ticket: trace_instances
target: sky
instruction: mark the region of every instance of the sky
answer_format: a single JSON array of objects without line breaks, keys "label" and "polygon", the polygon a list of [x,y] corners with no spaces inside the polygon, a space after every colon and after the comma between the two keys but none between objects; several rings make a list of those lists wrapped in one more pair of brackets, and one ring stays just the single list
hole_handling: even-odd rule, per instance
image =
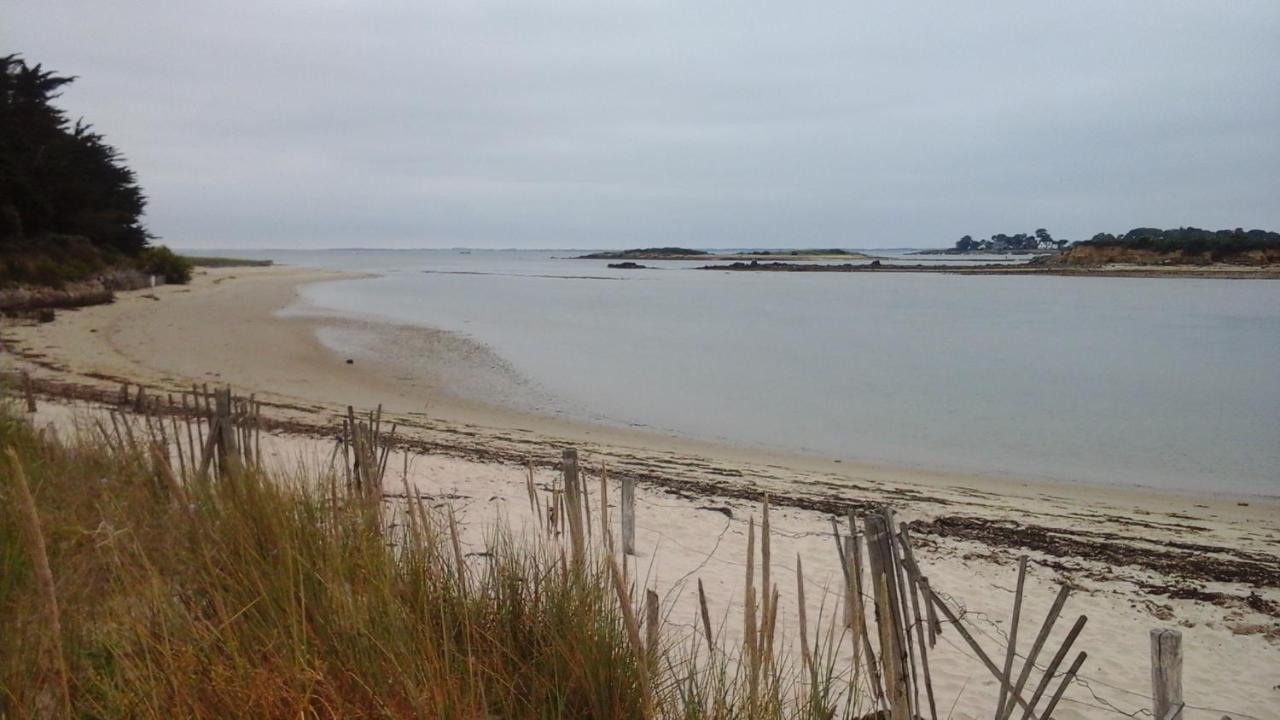
[{"label": "sky", "polygon": [[0,48],[78,78],[58,102],[74,117],[83,117],[121,149],[150,199],[146,223],[161,241],[177,248],[470,247],[586,248],[673,245],[696,247],[939,247],[961,237],[1048,229],[1055,237],[1078,239],[1140,226],[1280,229],[1280,2],[1038,2],[1025,0],[913,3],[700,1],[564,2],[255,0],[244,2],[6,0],[0,7]]}]

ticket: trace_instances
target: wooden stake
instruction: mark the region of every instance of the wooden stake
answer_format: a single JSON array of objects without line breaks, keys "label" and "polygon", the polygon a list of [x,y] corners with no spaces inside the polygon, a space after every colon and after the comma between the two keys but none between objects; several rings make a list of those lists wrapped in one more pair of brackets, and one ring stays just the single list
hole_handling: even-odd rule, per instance
[{"label": "wooden stake", "polygon": [[526,467],[527,471],[526,478],[526,488],[531,512],[541,526],[541,521],[540,510],[538,506],[536,488],[534,482],[534,477],[532,461],[526,461]]},{"label": "wooden stake", "polygon": [[889,518],[882,514],[873,514],[866,518],[868,553],[870,576],[873,584],[881,652],[880,657],[891,720],[912,720],[909,671],[899,612],[899,602],[894,590],[896,575]]},{"label": "wooden stake", "polygon": [[571,545],[574,562],[580,566],[585,562],[585,544],[583,518],[583,505],[579,475],[577,449],[565,448],[562,453],[562,468],[565,492],[564,502],[569,528]]},{"label": "wooden stake", "polygon": [[[1065,658],[1074,642],[1088,620],[1085,615],[1080,615],[1057,652],[1045,670],[1041,679],[1022,716],[1022,720],[1030,720],[1033,716],[1033,709],[1036,705],[1049,685],[1060,664]],[[1021,687],[1014,690],[1020,692]]]},{"label": "wooden stake", "polygon": [[715,648],[713,635],[707,601],[702,582],[699,577],[698,582],[699,605],[700,603],[701,616],[704,632],[708,646],[709,653],[714,654]]},{"label": "wooden stake", "polygon": [[646,629],[646,648],[648,656],[650,662],[656,664],[659,655],[660,629],[659,595],[651,589],[646,589],[646,617],[645,621]]},{"label": "wooden stake", "polygon": [[[1019,561],[1015,597],[1003,674],[1007,678],[1012,677],[1014,659],[1017,651],[1017,639],[1023,596],[1028,559],[1026,555],[1021,555]],[[1002,720],[1006,715],[1006,700],[1008,695],[1005,686],[1002,685],[995,713],[996,720]]]},{"label": "wooden stake", "polygon": [[[1009,679],[1000,674],[1000,670],[951,610],[934,592],[930,591],[927,600],[936,606],[951,623],[989,671],[1006,689],[1011,689]],[[1017,689],[1010,692],[1011,702],[1015,702],[1025,708],[1030,708],[1029,704],[1023,699]],[[1030,658],[1027,664],[1031,664]]]},{"label": "wooden stake", "polygon": [[[1012,685],[1014,694],[1020,697],[1036,660],[1061,612],[1070,591],[1068,587],[1064,585],[1060,589],[1034,642],[1016,682]],[[1009,700],[1001,716],[1007,719],[1014,711],[1013,700]],[[1006,675],[1003,679],[1007,682],[1010,678]],[[1028,709],[1031,704],[1024,704]]]},{"label": "wooden stake", "polygon": [[932,594],[927,576],[920,575],[918,584],[923,597],[925,598],[925,612],[929,633],[929,647],[935,647],[937,638],[941,633],[941,624],[937,617],[935,607],[928,601],[928,597]]},{"label": "wooden stake", "polygon": [[797,552],[796,561],[797,603],[802,660],[802,667],[807,673],[813,674],[813,665],[807,630],[806,604],[804,590],[804,580],[801,556]]},{"label": "wooden stake", "polygon": [[1180,630],[1157,628],[1150,631],[1152,688],[1153,694],[1153,720],[1167,720],[1182,709],[1183,702],[1182,675],[1182,651]]},{"label": "wooden stake", "polygon": [[606,467],[602,461],[600,469],[600,525],[602,540],[607,550],[611,553],[613,552],[613,544],[608,515],[608,492]]},{"label": "wooden stake", "polygon": [[910,597],[913,622],[920,654],[921,668],[931,720],[937,720],[936,702],[933,691],[928,659],[929,644],[926,643],[924,626],[927,621],[921,612],[919,598],[920,570],[915,558],[908,530],[904,525],[899,535],[907,568],[908,593]]},{"label": "wooden stake", "polygon": [[[848,517],[851,533],[845,540],[844,556],[848,558],[849,568],[846,572],[846,577],[852,576],[853,595],[855,604],[854,624],[852,629],[854,633],[854,669],[856,675],[860,665],[868,669],[874,694],[880,706],[886,706],[887,702],[876,655],[872,646],[866,622],[865,599],[866,595],[863,584],[861,541],[862,535],[856,531],[856,523],[852,511]],[[860,662],[860,655],[866,659]]]},{"label": "wooden stake", "polygon": [[[1075,659],[1046,707],[1045,711],[1041,716],[1043,720],[1050,720],[1053,711],[1086,658],[1088,653],[1082,652]],[[1163,720],[1172,720],[1168,717]]]},{"label": "wooden stake", "polygon": [[910,673],[910,685],[912,690],[911,709],[913,713],[919,706],[919,685],[915,655],[914,642],[909,623],[910,614],[907,596],[909,592],[898,542],[899,527],[893,507],[886,507],[883,511],[889,535],[887,539],[891,556],[894,573],[891,591],[896,601],[896,607],[900,621],[899,628],[901,639],[905,641],[907,663]]},{"label": "wooden stake", "polygon": [[621,484],[621,524],[623,547],[623,554],[636,555],[635,538],[635,506],[634,479],[628,475],[624,475]]}]

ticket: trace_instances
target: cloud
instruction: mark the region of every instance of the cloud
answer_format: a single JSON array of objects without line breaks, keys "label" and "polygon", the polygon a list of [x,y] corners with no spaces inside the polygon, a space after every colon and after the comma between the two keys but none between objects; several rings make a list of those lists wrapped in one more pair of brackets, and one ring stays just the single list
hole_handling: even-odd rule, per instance
[{"label": "cloud", "polygon": [[702,246],[947,245],[959,236],[1048,228],[1058,236],[1078,237],[1140,225],[1280,228],[1280,98],[1274,79],[1280,64],[1280,5],[1269,3],[946,3],[883,6],[857,3],[495,2],[79,2],[19,0],[0,9],[3,43],[48,67],[80,76],[61,103],[94,124],[129,157],[150,197],[149,224],[167,242],[182,247],[454,246],[529,247],[679,244]]}]

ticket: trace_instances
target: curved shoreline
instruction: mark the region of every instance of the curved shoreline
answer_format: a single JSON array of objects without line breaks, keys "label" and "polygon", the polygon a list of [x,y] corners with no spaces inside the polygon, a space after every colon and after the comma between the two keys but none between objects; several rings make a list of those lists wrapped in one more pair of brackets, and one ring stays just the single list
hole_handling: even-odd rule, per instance
[{"label": "curved shoreline", "polygon": [[[263,268],[232,268],[201,271],[191,286],[163,286],[147,293],[122,293],[117,303],[60,315],[57,322],[15,331],[27,348],[46,346],[62,349],[57,363],[71,370],[185,388],[192,382],[230,384],[236,389],[274,398],[283,404],[307,404],[318,410],[383,405],[387,412],[413,414],[496,433],[516,431],[560,442],[585,442],[643,452],[672,452],[719,462],[738,463],[931,488],[965,487],[990,492],[1021,494],[1036,490],[1130,502],[1157,496],[1177,502],[1214,500],[1226,503],[1244,500],[1280,505],[1280,497],[1236,493],[1204,493],[1143,486],[1118,486],[1078,481],[838,459],[799,452],[736,445],[662,432],[560,417],[501,406],[458,389],[457,384],[491,383],[497,378],[514,388],[520,374],[483,344],[444,331],[298,306],[299,288],[306,284],[371,277],[363,274],[278,266]],[[330,330],[367,333],[379,350],[346,365],[348,355],[327,347],[318,334]],[[475,364],[501,366],[500,372],[467,372]],[[414,354],[415,363],[395,362],[395,352]]]},{"label": "curved shoreline", "polygon": [[[299,284],[353,276],[292,268],[203,272],[191,287],[122,294],[116,303],[60,314],[53,323],[4,327],[4,371],[31,370],[38,394],[65,404],[115,407],[121,382],[145,385],[152,398],[191,387],[191,382],[228,383],[263,402],[267,429],[283,456],[303,462],[328,458],[345,404],[367,409],[381,402],[408,472],[412,455],[416,482],[437,497],[464,497],[476,519],[523,511],[527,467],[550,484],[562,446],[578,447],[583,468],[613,480],[632,478],[640,497],[643,558],[675,595],[691,572],[705,578],[716,602],[729,601],[742,582],[739,565],[748,519],[768,495],[783,563],[791,550],[804,554],[805,569],[833,581],[839,574],[831,547],[830,520],[853,511],[890,503],[910,526],[928,575],[987,618],[1007,617],[1006,596],[994,591],[1018,554],[1034,560],[1029,595],[1046,603],[1064,582],[1079,590],[1071,602],[1092,619],[1081,640],[1091,648],[1090,676],[1119,678],[1126,687],[1143,687],[1147,627],[1177,621],[1206,667],[1234,669],[1230,677],[1204,673],[1194,681],[1209,704],[1227,702],[1237,691],[1266,692],[1266,668],[1280,641],[1280,500],[1190,496],[1162,491],[931,472],[757,452],[631,430],[615,430],[489,408],[444,396],[424,380],[414,385],[359,359],[351,366],[316,339],[316,328],[362,324],[328,317],[276,317],[273,312],[292,303]],[[940,692],[965,693],[966,676],[935,674]],[[984,688],[969,687],[970,716],[985,712]],[[41,400],[48,414],[77,412]],[[421,342],[432,333],[415,327],[408,332]]]}]

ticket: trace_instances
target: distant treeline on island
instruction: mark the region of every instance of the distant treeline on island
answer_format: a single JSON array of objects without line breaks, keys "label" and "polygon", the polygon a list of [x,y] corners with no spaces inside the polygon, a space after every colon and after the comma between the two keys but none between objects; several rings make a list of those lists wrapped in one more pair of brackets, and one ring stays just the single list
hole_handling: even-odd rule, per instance
[{"label": "distant treeline on island", "polygon": [[1192,263],[1219,262],[1243,264],[1268,264],[1280,261],[1280,233],[1256,229],[1208,230],[1192,227],[1174,229],[1136,228],[1122,234],[1098,233],[1088,240],[1073,242],[1054,238],[1043,227],[1032,233],[996,234],[987,239],[977,240],[966,234],[953,247],[940,252],[950,254],[985,253],[1062,253],[1057,262],[1084,262],[1095,263],[1102,259],[1113,262],[1187,262]]},{"label": "distant treeline on island", "polygon": [[1069,243],[1065,240],[1056,240],[1043,228],[1035,230],[1033,234],[1021,233],[1010,235],[1001,233],[993,235],[987,239],[976,240],[969,235],[963,236],[952,249],[945,251],[952,253],[1001,253],[1061,250]]},{"label": "distant treeline on island", "polygon": [[1106,233],[1098,233],[1089,240],[1076,244],[1103,247],[1121,247],[1137,249],[1149,249],[1159,252],[1173,252],[1230,254],[1254,250],[1280,249],[1280,233],[1258,229],[1246,230],[1241,229],[1212,231],[1191,227],[1173,229],[1137,228],[1119,236]]}]

